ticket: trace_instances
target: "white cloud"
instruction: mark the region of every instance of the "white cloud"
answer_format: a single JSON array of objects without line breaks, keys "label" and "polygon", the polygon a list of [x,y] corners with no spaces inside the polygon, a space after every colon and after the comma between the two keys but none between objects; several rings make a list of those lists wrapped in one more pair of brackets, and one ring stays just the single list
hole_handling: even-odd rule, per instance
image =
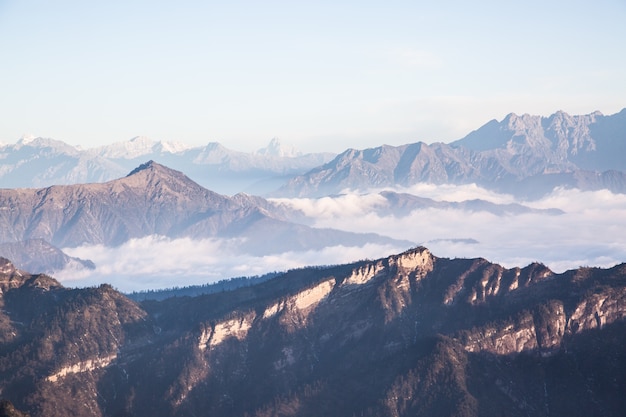
[{"label": "white cloud", "polygon": [[304,198],[282,198],[270,199],[270,201],[286,205],[294,209],[302,211],[307,216],[318,220],[325,219],[333,219],[339,217],[354,217],[361,216],[377,208],[386,206],[387,202],[385,198],[378,194],[364,194],[349,193],[331,197],[324,197],[316,199]]},{"label": "white cloud", "polygon": [[[387,202],[378,194],[352,194],[316,199],[283,199],[275,200],[300,210],[313,219],[316,227],[327,227],[356,232],[373,232],[396,238],[424,244],[438,257],[482,257],[507,267],[524,266],[531,262],[541,262],[557,272],[581,266],[595,266],[608,267],[626,260],[626,195],[617,195],[606,191],[584,192],[576,190],[557,189],[541,200],[525,203],[535,208],[559,208],[565,212],[561,215],[550,215],[545,213],[499,216],[486,212],[471,212],[453,209],[419,209],[404,217],[378,214]],[[63,249],[70,255],[93,260],[97,266],[96,271],[64,271],[56,276],[67,286],[96,285],[105,281],[124,291],[202,284],[236,276],[250,276],[310,265],[347,263],[361,259],[373,259],[404,251],[406,247],[367,245],[363,247],[328,247],[318,251],[291,252],[262,256],[243,254],[238,249],[242,240],[209,239],[199,241],[153,236],[134,240],[115,248],[96,246]],[[487,191],[475,186],[448,186],[416,185],[409,190],[419,195],[449,201],[482,198],[493,202],[510,203],[513,197]],[[476,243],[461,239],[475,239]]]},{"label": "white cloud", "polygon": [[[395,238],[420,242],[431,249],[435,255],[443,257],[482,257],[507,267],[522,266],[535,261],[544,263],[557,272],[583,265],[608,267],[626,260],[626,195],[614,194],[606,190],[591,192],[575,190],[556,189],[553,193],[538,201],[523,203],[536,209],[559,208],[565,212],[561,216],[542,213],[500,216],[485,212],[471,212],[453,209],[420,209],[402,218],[374,213],[373,209],[383,204],[377,196],[352,194],[320,199],[283,199],[281,203],[290,205],[316,218],[315,226],[338,228],[345,230],[375,232]],[[399,190],[438,200],[459,201],[479,198],[496,203],[505,204],[515,202],[512,196],[498,194],[473,185],[465,186],[419,184],[409,189]],[[475,239],[478,243],[471,244],[458,239]]]},{"label": "white cloud", "polygon": [[372,259],[402,251],[407,248],[379,245],[366,245],[362,247],[351,247],[335,246],[316,251],[288,252],[263,256],[255,256],[237,252],[238,240],[214,239],[199,240],[183,239],[171,239],[160,236],[150,236],[139,239],[133,239],[118,247],[111,248],[100,245],[63,249],[69,255],[93,260],[97,267],[94,271],[84,270],[78,272],[74,270],[62,271],[54,276],[66,286],[87,286],[108,283],[122,291],[128,292],[138,290],[176,287],[209,283],[232,277],[261,275],[269,272],[280,271],[311,265],[325,265],[349,263],[356,260],[368,258]]}]

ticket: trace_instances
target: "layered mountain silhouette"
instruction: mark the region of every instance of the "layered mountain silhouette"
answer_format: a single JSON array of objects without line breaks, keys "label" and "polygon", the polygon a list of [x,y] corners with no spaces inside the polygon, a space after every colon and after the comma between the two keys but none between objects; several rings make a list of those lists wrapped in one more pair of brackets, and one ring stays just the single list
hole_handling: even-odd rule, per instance
[{"label": "layered mountain silhouette", "polygon": [[18,268],[36,273],[45,273],[50,274],[67,269],[72,269],[76,270],[85,269],[95,269],[95,264],[91,261],[69,256],[60,249],[54,246],[42,239],[34,239],[24,241],[0,243],[0,257],[9,258]]},{"label": "layered mountain silhouette", "polygon": [[493,120],[463,138],[448,144],[440,143],[427,144],[420,142],[397,146],[385,145],[370,149],[349,149],[339,155],[324,153],[303,154],[273,138],[266,148],[249,153],[232,150],[215,141],[199,147],[191,147],[180,143],[156,141],[142,137],[97,148],[84,150],[53,139],[26,137],[11,145],[0,145],[3,165],[0,175],[0,186],[5,188],[24,187],[45,187],[53,185],[109,181],[124,175],[142,162],[152,159],[184,172],[204,187],[230,196],[242,191],[258,195],[289,196],[319,196],[339,193],[344,189],[363,190],[380,187],[409,186],[419,182],[464,184],[475,183],[488,188],[527,197],[537,197],[557,186],[572,187],[588,190],[606,188],[619,193],[626,192],[626,164],[622,156],[626,151],[626,108],[617,114],[605,116],[599,112],[572,116],[560,111],[548,117],[510,114],[501,121]]},{"label": "layered mountain silhouette", "polygon": [[374,209],[381,215],[385,215],[392,214],[398,216],[405,216],[417,210],[430,209],[453,209],[471,212],[488,212],[499,216],[516,215],[531,213],[539,213],[551,215],[558,215],[563,214],[562,210],[552,208],[550,209],[536,209],[517,203],[499,204],[480,199],[466,200],[458,202],[442,201],[406,193],[400,193],[389,191],[384,191],[379,193],[384,199],[386,204]]},{"label": "layered mountain silhouette", "polygon": [[243,191],[258,193],[272,190],[282,184],[286,178],[303,173],[331,159],[335,155],[330,153],[300,153],[292,147],[284,145],[276,138],[272,139],[268,146],[250,154],[229,149],[216,141],[203,146],[193,147],[175,142],[154,141],[145,137],[136,137],[127,141],[90,149],[83,149],[69,145],[59,140],[37,137],[24,137],[14,144],[0,145],[3,165],[0,171],[0,188],[24,187],[28,188],[110,181],[120,177],[147,160],[158,160],[174,169],[182,170],[197,182],[210,189],[230,195]]},{"label": "layered mountain silhouette", "polygon": [[493,120],[464,138],[449,144],[440,143],[426,144],[421,142],[399,146],[384,146],[362,150],[349,149],[331,161],[291,180],[275,194],[293,196],[319,196],[337,193],[344,189],[361,190],[401,186],[405,187],[422,182],[441,184],[447,183],[460,184],[475,183],[488,188],[524,196],[537,197],[557,186],[572,187],[588,190],[606,188],[619,193],[626,192],[626,163],[622,157],[626,151],[626,109],[612,116],[604,116],[598,112],[582,116],[571,116],[561,111],[549,117],[510,114],[500,122]]},{"label": "layered mountain silhouette", "polygon": [[109,286],[69,290],[48,276],[22,272],[5,259],[0,260],[0,391],[3,398],[33,417],[98,416],[383,416],[622,416],[626,411],[626,349],[626,264],[607,269],[582,268],[557,275],[539,263],[509,270],[484,259],[440,259],[421,246],[391,257],[339,266],[293,270],[252,286],[195,297],[175,297],[160,301],[133,302]]},{"label": "layered mountain silhouette", "polygon": [[288,221],[283,208],[274,206],[262,198],[240,194],[229,198],[208,190],[191,180],[180,172],[151,161],[140,166],[123,178],[103,183],[57,186],[39,189],[0,189],[0,242],[16,242],[34,239],[41,239],[58,247],[75,247],[83,245],[95,245],[116,246],[135,238],[158,235],[174,238],[186,237],[196,239],[216,237],[241,239],[240,251],[258,254],[315,249],[336,245],[359,246],[367,243],[398,244],[409,247],[411,242],[397,241],[379,235],[351,233],[330,229],[318,229]]}]

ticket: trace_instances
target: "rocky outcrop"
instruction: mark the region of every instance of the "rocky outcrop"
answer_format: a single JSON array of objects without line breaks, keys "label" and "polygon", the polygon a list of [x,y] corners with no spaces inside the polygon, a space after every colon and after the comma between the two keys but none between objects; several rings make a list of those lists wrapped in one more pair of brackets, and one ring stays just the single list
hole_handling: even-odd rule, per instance
[{"label": "rocky outcrop", "polygon": [[5,258],[0,257],[0,295],[11,289],[20,287],[30,276],[20,271],[14,266],[12,262]]},{"label": "rocky outcrop", "polygon": [[47,377],[46,376],[46,381],[52,382],[56,382],[60,379],[70,374],[93,371],[100,368],[103,368],[109,365],[116,359],[117,355],[115,353],[107,356],[94,358],[69,365],[63,367]]},{"label": "rocky outcrop", "polygon": [[626,384],[620,371],[626,366],[626,264],[609,269],[583,268],[557,275],[540,263],[510,270],[481,259],[447,259],[434,256],[428,249],[420,247],[386,258],[330,267],[293,270],[253,285],[194,297],[178,297],[135,304],[108,286],[78,290],[64,289],[49,277],[21,272],[6,262],[1,264],[4,293],[0,299],[0,389],[3,395],[34,416],[92,415],[177,416],[197,415],[260,416],[281,415],[447,416],[552,415],[623,415],[626,405],[623,394]]}]

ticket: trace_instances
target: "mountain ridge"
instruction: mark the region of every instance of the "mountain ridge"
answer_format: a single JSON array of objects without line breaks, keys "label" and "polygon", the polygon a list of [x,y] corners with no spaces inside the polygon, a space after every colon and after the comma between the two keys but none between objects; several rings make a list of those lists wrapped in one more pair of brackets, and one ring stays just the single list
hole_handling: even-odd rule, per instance
[{"label": "mountain ridge", "polygon": [[411,244],[372,234],[360,234],[328,229],[317,229],[291,222],[284,213],[285,208],[275,207],[264,199],[240,194],[233,197],[224,196],[204,188],[179,171],[164,166],[150,160],[122,178],[103,183],[52,186],[40,189],[0,189],[0,242],[8,242],[41,239],[60,247],[103,244],[109,246],[117,246],[133,238],[160,235],[172,238],[187,237],[198,239],[213,237],[245,238],[241,245],[244,250],[269,253],[279,247],[283,250],[310,249],[342,244],[349,246],[375,242]]},{"label": "mountain ridge", "polygon": [[[421,142],[397,146],[383,146],[361,150],[349,149],[340,154],[333,160],[291,180],[272,196],[318,196],[337,193],[347,189],[363,191],[378,188],[399,186],[406,187],[421,182],[437,184],[477,184],[486,188],[535,198],[553,189],[549,187],[556,179],[557,185],[587,189],[607,188],[618,193],[626,193],[626,163],[615,155],[626,153],[626,109],[616,114],[605,117],[598,112],[581,116],[570,116],[563,112],[558,112],[549,117],[509,114],[500,122],[493,120],[459,140],[447,144],[439,143],[428,144]],[[540,186],[543,178],[549,178],[549,185]],[[534,190],[526,184],[531,182],[536,186]]]},{"label": "mountain ridge", "polygon": [[541,263],[507,269],[483,259],[439,259],[422,246],[395,255],[338,266],[294,270],[249,287],[205,295],[134,303],[108,286],[75,290],[65,289],[49,277],[17,273],[0,262],[0,286],[14,277],[20,278],[0,295],[0,376],[3,396],[34,417],[113,415],[158,416],[214,415],[219,416],[310,416],[316,415],[415,416],[546,416],[546,410],[555,415],[622,415],[626,405],[622,394],[626,384],[621,371],[626,363],[625,343],[626,315],[626,264],[607,269],[581,268],[556,275]]},{"label": "mountain ridge", "polygon": [[533,194],[528,183],[540,184],[545,177],[551,185],[557,176],[558,185],[594,190],[604,188],[621,193],[626,193],[626,165],[621,157],[626,151],[626,108],[618,113],[606,116],[597,111],[586,115],[570,115],[560,110],[547,117],[510,113],[499,122],[494,119],[460,139],[447,144],[438,142],[428,144],[419,142],[396,146],[385,145],[365,150],[349,149],[338,155],[327,153],[303,154],[273,138],[266,147],[249,153],[230,150],[217,142],[197,147],[139,137],[98,148],[82,150],[52,139],[30,138],[11,145],[0,145],[4,164],[0,171],[0,181],[7,187],[31,187],[108,181],[124,175],[146,159],[158,160],[178,170],[183,170],[197,182],[220,193],[232,195],[242,191],[259,195],[286,196],[315,196],[338,193],[347,187],[365,189],[380,186],[405,186],[420,182],[465,184],[473,183],[499,191],[520,187],[520,195],[534,198],[552,189],[541,187]]},{"label": "mountain ridge", "polygon": [[204,146],[191,146],[176,142],[155,141],[149,138],[139,136],[126,141],[89,149],[82,149],[57,140],[31,136],[19,140],[14,144],[0,144],[0,155],[3,159],[3,165],[0,169],[0,184],[7,188],[21,187],[26,188],[110,181],[124,175],[141,163],[149,159],[164,161],[168,166],[185,171],[197,182],[208,188],[218,188],[221,193],[234,194],[242,191],[263,190],[280,181],[286,175],[301,173],[330,159],[335,154],[327,153],[315,153],[303,154],[273,138],[266,147],[251,153],[230,150],[216,141]]}]

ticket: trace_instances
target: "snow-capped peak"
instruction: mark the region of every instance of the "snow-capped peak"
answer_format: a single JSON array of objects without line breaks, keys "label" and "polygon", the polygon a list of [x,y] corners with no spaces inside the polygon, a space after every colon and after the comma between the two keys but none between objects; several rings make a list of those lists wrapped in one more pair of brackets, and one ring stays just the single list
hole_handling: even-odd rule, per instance
[{"label": "snow-capped peak", "polygon": [[32,134],[25,134],[21,136],[17,143],[25,145],[30,143],[34,141],[34,140],[38,137]]},{"label": "snow-capped peak", "polygon": [[254,154],[266,156],[285,157],[295,157],[303,155],[296,148],[290,145],[283,145],[279,139],[275,137],[271,139],[271,140],[267,147],[257,150]]},{"label": "snow-capped peak", "polygon": [[192,146],[181,142],[174,141],[172,142],[160,142],[161,148],[161,152],[172,153],[172,154],[182,152],[193,148]]},{"label": "snow-capped peak", "polygon": [[132,159],[155,153],[177,153],[190,148],[188,145],[177,142],[169,142],[155,141],[148,137],[144,136],[137,136],[127,141],[114,143],[109,145],[103,146],[95,150],[98,155],[109,158],[115,158]]}]

